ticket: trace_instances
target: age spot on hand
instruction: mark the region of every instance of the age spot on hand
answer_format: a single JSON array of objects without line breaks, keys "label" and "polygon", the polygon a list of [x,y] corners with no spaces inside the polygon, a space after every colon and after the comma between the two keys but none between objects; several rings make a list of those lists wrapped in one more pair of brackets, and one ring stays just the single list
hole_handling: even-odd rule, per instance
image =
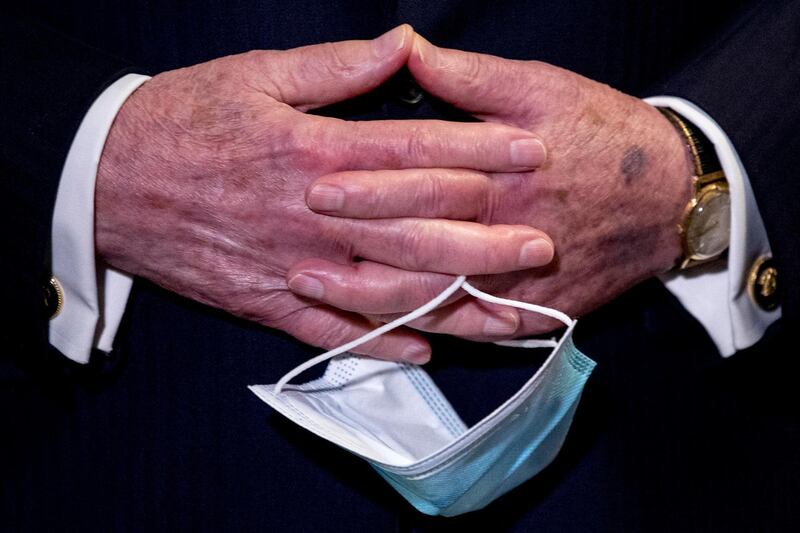
[{"label": "age spot on hand", "polygon": [[626,185],[629,185],[643,174],[647,163],[647,158],[643,149],[637,145],[635,145],[628,148],[625,152],[622,159],[620,167]]}]

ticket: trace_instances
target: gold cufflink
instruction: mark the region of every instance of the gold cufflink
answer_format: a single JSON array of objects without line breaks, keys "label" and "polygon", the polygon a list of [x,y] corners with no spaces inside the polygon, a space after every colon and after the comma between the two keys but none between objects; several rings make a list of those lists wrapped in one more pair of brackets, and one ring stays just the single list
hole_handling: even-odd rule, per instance
[{"label": "gold cufflink", "polygon": [[45,306],[48,310],[50,314],[50,319],[54,318],[62,311],[64,300],[63,291],[57,279],[52,275],[49,280],[43,287],[44,291],[43,297]]},{"label": "gold cufflink", "polygon": [[778,298],[778,272],[771,257],[765,255],[760,257],[756,260],[751,268],[748,276],[747,287],[748,293],[751,299],[762,309],[766,311],[771,311],[778,307],[779,303]]}]

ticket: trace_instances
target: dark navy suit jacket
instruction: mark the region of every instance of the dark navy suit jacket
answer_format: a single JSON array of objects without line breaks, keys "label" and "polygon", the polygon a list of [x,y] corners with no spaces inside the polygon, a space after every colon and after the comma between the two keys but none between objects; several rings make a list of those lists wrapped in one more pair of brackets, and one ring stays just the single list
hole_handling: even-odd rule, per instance
[{"label": "dark navy suit jacket", "polygon": [[[782,530],[800,526],[800,429],[796,401],[797,352],[789,335],[797,324],[798,216],[800,153],[800,1],[735,1],[716,7],[694,1],[612,0],[448,1],[168,1],[38,0],[0,11],[0,284],[5,312],[0,329],[0,531],[262,531],[415,530],[477,527],[495,531],[663,531]],[[42,285],[49,275],[50,224],[60,171],[80,120],[96,96],[125,72],[154,73],[256,48],[282,49],[324,41],[373,37],[404,21],[437,44],[508,57],[548,61],[638,96],[665,94],[685,97],[705,109],[731,137],[749,173],[778,264],[784,316],[755,347],[723,361],[704,331],[656,281],[646,282],[582,320],[576,331],[577,346],[598,361],[562,453],[545,472],[479,512],[455,519],[428,518],[416,512],[362,461],[281,419],[247,390],[246,384],[271,382],[316,351],[282,334],[238,320],[169,293],[144,281],[137,282],[111,357],[97,355],[86,367],[70,364],[47,344],[48,313],[42,302]],[[434,337],[434,361],[428,368],[468,423],[474,423],[508,397],[534,371],[536,362],[508,356],[499,348]],[[325,111],[346,118],[459,118],[460,114],[427,96],[417,106],[403,104],[404,84],[396,81],[370,95]]]}]

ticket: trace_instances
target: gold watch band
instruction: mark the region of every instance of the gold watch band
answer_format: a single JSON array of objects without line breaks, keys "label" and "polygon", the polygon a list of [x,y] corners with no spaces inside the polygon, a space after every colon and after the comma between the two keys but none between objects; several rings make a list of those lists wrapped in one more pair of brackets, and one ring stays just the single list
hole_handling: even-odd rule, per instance
[{"label": "gold watch band", "polygon": [[728,194],[728,187],[727,180],[720,163],[713,145],[703,133],[692,125],[683,117],[669,108],[656,107],[684,138],[694,169],[694,175],[690,176],[692,184],[692,197],[686,207],[681,222],[678,227],[683,253],[676,266],[680,269],[686,269],[717,259],[721,253],[711,256],[705,256],[697,253],[689,235],[689,228],[692,222],[692,218],[698,211],[704,200],[711,197],[711,195]]}]

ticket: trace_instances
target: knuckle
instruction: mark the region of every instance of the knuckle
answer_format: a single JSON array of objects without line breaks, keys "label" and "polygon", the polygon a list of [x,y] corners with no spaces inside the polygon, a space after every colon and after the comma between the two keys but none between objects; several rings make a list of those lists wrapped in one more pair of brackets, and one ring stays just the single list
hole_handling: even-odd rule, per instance
[{"label": "knuckle", "polygon": [[270,160],[274,161],[290,155],[301,155],[304,147],[298,132],[293,127],[273,127],[270,132],[266,132],[264,146],[264,148]]},{"label": "knuckle", "polygon": [[486,224],[491,222],[494,218],[501,204],[501,197],[492,186],[492,181],[488,174],[480,172],[480,176],[475,188],[475,193],[473,201],[476,206],[475,213],[475,221]]},{"label": "knuckle", "polygon": [[516,257],[514,253],[518,247],[516,243],[516,234],[515,230],[507,226],[494,227],[492,238],[488,239],[483,249],[484,266],[487,272],[492,271],[511,265],[516,266]]},{"label": "knuckle", "polygon": [[343,225],[332,225],[325,223],[317,224],[313,229],[319,240],[322,245],[321,250],[325,253],[329,254],[328,257],[339,257],[351,259],[357,257],[356,243],[362,231],[359,221],[353,221]]},{"label": "knuckle", "polygon": [[254,86],[258,87],[266,94],[278,101],[283,103],[289,100],[288,94],[295,94],[299,85],[298,81],[294,75],[294,69],[285,67],[292,51],[269,51],[255,50],[245,53],[253,64],[247,69],[249,82]]},{"label": "knuckle", "polygon": [[274,64],[275,56],[274,58],[275,51],[253,49],[236,55],[219,58],[218,61],[225,62],[229,61],[238,64],[241,68],[242,73],[257,80],[265,71],[269,72],[270,66]]},{"label": "knuckle", "polygon": [[339,44],[328,42],[319,45],[318,51],[306,61],[299,62],[296,75],[303,84],[318,83],[323,80],[345,77],[346,78],[354,76],[357,72],[357,66],[345,59]]},{"label": "knuckle", "polygon": [[322,60],[320,63],[324,66],[325,72],[336,74],[352,70],[352,65],[343,58],[341,51],[340,46],[331,42],[322,44]]},{"label": "knuckle", "polygon": [[397,198],[390,189],[381,187],[375,190],[363,191],[359,191],[358,196],[353,196],[353,203],[361,205],[366,215],[379,217],[382,216],[395,214],[396,206],[395,206]]},{"label": "knuckle", "polygon": [[321,320],[316,319],[300,326],[301,327],[306,327],[310,332],[308,336],[308,342],[327,349],[333,348],[351,340],[349,333],[350,328],[343,324],[338,324],[331,317],[327,317]]},{"label": "knuckle", "polygon": [[317,329],[311,342],[316,345],[326,349],[330,349],[349,341],[350,339],[345,336],[342,331],[334,327],[323,329]]},{"label": "knuckle", "polygon": [[369,169],[379,168],[375,161],[380,160],[386,162],[385,168],[397,168],[401,158],[400,154],[388,154],[373,126],[367,122],[357,121],[340,121],[341,127],[336,129],[337,137],[331,137],[331,130],[326,131],[322,145],[332,161],[336,163],[336,169],[341,170],[352,168]]},{"label": "knuckle", "polygon": [[525,73],[528,80],[528,93],[531,98],[535,97],[540,100],[560,102],[551,112],[558,113],[565,115],[581,104],[585,78],[567,70],[539,61],[529,61]]},{"label": "knuckle", "polygon": [[446,202],[447,198],[444,193],[442,181],[439,177],[433,173],[424,173],[421,177],[418,188],[415,205],[417,205],[421,214],[446,216]]},{"label": "knuckle", "polygon": [[477,95],[490,102],[502,102],[505,115],[516,119],[525,118],[531,106],[532,96],[536,78],[534,74],[534,70],[530,68],[528,62],[490,57],[476,54],[470,57],[466,67],[468,73],[465,82],[465,90]]},{"label": "knuckle", "polygon": [[511,245],[515,243],[515,239],[518,235],[518,230],[516,227],[509,225],[500,225],[499,228],[499,240],[498,245],[502,246],[503,244]]},{"label": "knuckle", "polygon": [[483,81],[490,76],[490,72],[488,72],[489,63],[486,57],[480,54],[471,54],[466,54],[466,59],[464,67],[464,73],[467,79],[472,83],[482,84]]},{"label": "knuckle", "polygon": [[403,233],[400,242],[400,260],[404,265],[425,270],[431,265],[430,258],[424,253],[426,241],[425,231],[422,225],[418,224],[414,224]]},{"label": "knuckle", "polygon": [[429,145],[435,140],[432,136],[416,128],[412,130],[407,138],[405,149],[408,160],[412,161],[421,166],[426,166],[429,161]]},{"label": "knuckle", "polygon": [[382,359],[390,359],[393,343],[391,339],[384,336],[372,340],[359,346],[354,350],[358,353],[368,355]]},{"label": "knuckle", "polygon": [[454,278],[449,277],[445,278],[438,275],[430,275],[422,274],[422,279],[419,284],[422,301],[427,302],[439,295],[445,287],[452,283]]},{"label": "knuckle", "polygon": [[[530,69],[522,62],[514,62],[504,69],[505,87],[503,94],[513,105],[509,107],[513,114],[519,116],[523,121],[528,120],[529,113],[532,106],[534,86],[532,82]],[[496,87],[495,90],[499,92],[501,87]]]},{"label": "knuckle", "polygon": [[254,298],[250,296],[245,300],[237,303],[235,308],[227,310],[236,316],[242,317],[267,326],[288,332],[292,332],[296,324],[301,323],[305,307],[292,306],[288,305],[274,293],[272,297]]},{"label": "knuckle", "polygon": [[[475,94],[481,94],[484,98],[507,97],[510,91],[515,91],[526,85],[520,81],[520,69],[514,68],[510,60],[503,60],[479,54],[470,54],[465,67],[465,89]],[[502,83],[497,83],[497,80],[502,80]]]},{"label": "knuckle", "polygon": [[306,170],[317,170],[322,168],[326,162],[330,161],[332,156],[332,148],[327,129],[321,121],[305,118],[302,122],[292,127],[287,128],[283,146],[285,153],[290,154],[294,163],[294,167]]}]

